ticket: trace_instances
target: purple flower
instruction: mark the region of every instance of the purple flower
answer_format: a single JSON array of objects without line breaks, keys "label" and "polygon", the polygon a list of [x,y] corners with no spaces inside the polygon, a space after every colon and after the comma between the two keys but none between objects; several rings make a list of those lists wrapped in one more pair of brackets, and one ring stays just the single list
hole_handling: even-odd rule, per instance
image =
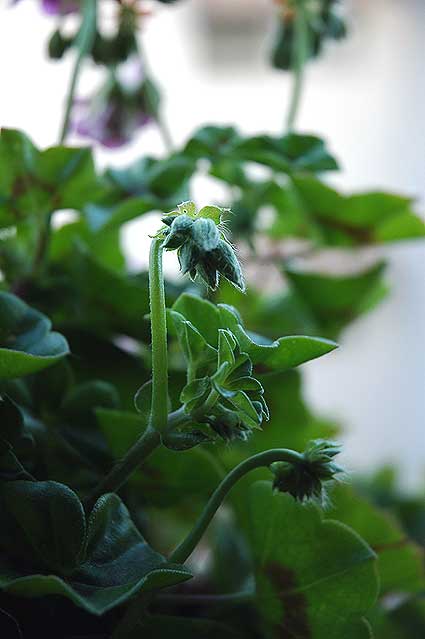
[{"label": "purple flower", "polygon": [[[53,15],[65,15],[80,11],[81,0],[41,0],[41,5],[43,10],[46,14]],[[16,4],[22,0],[12,0],[11,4]]]},{"label": "purple flower", "polygon": [[79,11],[80,7],[80,0],[41,0],[42,7],[45,13],[52,15],[64,15],[72,13]]},{"label": "purple flower", "polygon": [[146,97],[146,80],[143,76],[140,66],[137,84],[131,81],[130,85],[121,78],[116,76],[109,79],[100,90],[85,100],[75,100],[72,127],[75,132],[82,136],[90,138],[109,148],[116,148],[122,146],[130,141],[137,130],[146,125],[153,120],[152,112],[148,109]]}]

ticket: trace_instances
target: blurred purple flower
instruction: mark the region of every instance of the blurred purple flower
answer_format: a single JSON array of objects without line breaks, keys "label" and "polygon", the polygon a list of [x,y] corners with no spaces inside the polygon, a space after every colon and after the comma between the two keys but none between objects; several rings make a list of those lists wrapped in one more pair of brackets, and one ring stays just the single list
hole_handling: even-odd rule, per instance
[{"label": "blurred purple flower", "polygon": [[42,7],[45,13],[52,15],[64,15],[72,13],[79,11],[80,7],[80,0],[42,0]]},{"label": "blurred purple flower", "polygon": [[152,121],[153,117],[147,106],[146,93],[146,80],[139,64],[137,80],[133,77],[130,84],[122,77],[115,76],[109,79],[100,90],[87,99],[77,99],[74,103],[72,127],[75,132],[82,136],[90,138],[109,148],[116,148],[122,146],[130,141],[137,130],[143,127]]},{"label": "blurred purple flower", "polygon": [[[65,15],[79,11],[81,3],[80,0],[41,0],[41,5],[44,12],[50,15]],[[16,4],[22,0],[12,0],[12,4]]]}]

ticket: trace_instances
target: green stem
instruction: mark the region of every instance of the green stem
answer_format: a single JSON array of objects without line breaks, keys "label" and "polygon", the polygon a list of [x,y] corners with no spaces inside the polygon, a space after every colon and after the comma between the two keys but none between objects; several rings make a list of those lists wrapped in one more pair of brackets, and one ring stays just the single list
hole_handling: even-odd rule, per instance
[{"label": "green stem", "polygon": [[230,472],[223,480],[216,489],[210,498],[197,522],[192,530],[179,546],[174,550],[169,559],[170,562],[177,563],[184,563],[192,553],[198,544],[212,519],[218,509],[233,486],[246,474],[259,467],[269,467],[273,462],[282,461],[293,463],[300,462],[303,458],[301,454],[295,451],[288,449],[272,449],[267,451],[257,454],[243,461]]},{"label": "green stem", "polygon": [[[123,459],[118,462],[112,469],[108,475],[102,480],[89,497],[86,502],[87,510],[90,510],[99,497],[106,493],[112,492],[116,492],[123,486],[133,473],[153,452],[161,444],[161,436],[159,432],[150,425],[142,435],[128,451]],[[168,417],[167,428],[171,429],[186,422],[188,418],[182,408],[169,414]]]},{"label": "green stem", "polygon": [[151,244],[149,268],[149,286],[152,353],[152,402],[150,423],[152,428],[163,433],[167,429],[168,421],[168,364],[166,310],[162,259],[163,249],[162,245],[163,240],[159,238],[154,238]]},{"label": "green stem", "polygon": [[51,223],[52,213],[50,211],[42,222],[35,255],[32,268],[32,276],[35,278],[43,272],[46,266],[48,256],[51,233]]},{"label": "green stem", "polygon": [[106,477],[95,489],[86,502],[87,510],[90,510],[100,496],[104,494],[112,492],[117,492],[133,473],[141,464],[159,445],[161,441],[160,433],[151,427],[148,427],[143,434],[129,450],[126,454],[124,458],[117,463]]},{"label": "green stem", "polygon": [[64,142],[68,132],[71,112],[73,104],[75,91],[83,60],[87,55],[91,48],[96,34],[97,18],[97,0],[84,0],[83,4],[82,19],[81,26],[77,38],[76,43],[78,50],[72,74],[66,102],[66,107],[60,137],[60,145]]},{"label": "green stem", "polygon": [[301,100],[304,81],[304,75],[305,65],[308,59],[310,50],[308,27],[306,11],[304,4],[304,0],[298,0],[294,21],[294,41],[292,53],[293,86],[290,104],[287,117],[286,125],[287,131],[292,131],[294,127]]}]

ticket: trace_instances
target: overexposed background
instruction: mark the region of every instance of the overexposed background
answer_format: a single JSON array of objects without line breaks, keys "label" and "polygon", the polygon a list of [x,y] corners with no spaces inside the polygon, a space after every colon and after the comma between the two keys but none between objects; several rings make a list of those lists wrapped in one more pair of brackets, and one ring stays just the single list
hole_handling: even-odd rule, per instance
[{"label": "overexposed background", "polygon": [[[425,76],[425,0],[353,0],[346,2],[351,34],[343,43],[329,45],[320,60],[308,66],[305,93],[298,120],[298,131],[321,134],[340,159],[344,172],[329,179],[345,189],[384,189],[398,191],[417,198],[418,212],[425,210]],[[403,485],[414,488],[425,474],[425,242],[409,242],[381,250],[391,263],[387,276],[393,292],[378,309],[353,324],[344,334],[339,352],[305,366],[308,397],[320,411],[342,419],[345,424],[345,458],[352,469],[367,470],[384,461],[396,462],[402,470]],[[145,24],[143,38],[151,69],[166,93],[164,111],[176,144],[183,142],[195,127],[208,123],[236,124],[244,133],[282,132],[291,84],[288,74],[271,69],[266,60],[273,28],[273,0],[183,0],[172,7],[149,2],[155,11]],[[23,128],[40,147],[56,144],[73,56],[59,63],[46,62],[45,46],[55,20],[42,15],[38,0],[22,0],[12,9],[9,0],[0,0],[0,57],[1,63],[0,126]],[[96,149],[98,164],[124,165],[143,153],[162,154],[163,148],[158,134],[153,128],[141,133],[130,146],[114,152]],[[145,227],[156,223],[150,218],[127,225],[122,238],[134,268],[147,262],[147,247],[143,240]],[[195,191],[199,202],[219,200],[218,186],[200,180]],[[98,70],[89,66],[83,74],[80,94],[89,94],[98,79]],[[71,136],[69,143],[83,142]]]}]

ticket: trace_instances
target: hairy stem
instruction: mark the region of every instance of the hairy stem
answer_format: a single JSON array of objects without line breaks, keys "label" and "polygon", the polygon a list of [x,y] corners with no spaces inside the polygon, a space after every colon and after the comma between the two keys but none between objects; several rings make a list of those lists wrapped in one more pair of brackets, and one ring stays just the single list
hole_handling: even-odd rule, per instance
[{"label": "hairy stem", "polygon": [[[99,497],[106,493],[112,492],[116,492],[123,486],[133,473],[151,454],[161,444],[161,436],[158,430],[149,425],[142,435],[128,451],[124,458],[117,463],[106,477],[98,485],[86,501],[86,505],[88,510],[92,507]],[[169,414],[167,424],[170,429],[186,422],[188,419],[182,408]]]},{"label": "hairy stem", "polygon": [[84,0],[83,4],[82,19],[80,30],[77,37],[77,43],[78,51],[74,66],[68,91],[64,116],[61,130],[60,139],[61,145],[65,140],[68,132],[71,112],[76,88],[83,61],[90,50],[92,46],[96,32],[97,16],[97,0]]},{"label": "hairy stem", "polygon": [[298,0],[294,21],[294,41],[292,53],[293,88],[286,123],[286,127],[288,131],[292,131],[294,127],[301,100],[304,80],[304,75],[305,65],[309,56],[309,41],[306,11],[304,4],[304,0]]},{"label": "hairy stem", "polygon": [[149,284],[152,356],[152,402],[150,423],[151,427],[160,432],[165,432],[168,422],[168,362],[166,312],[162,257],[163,250],[162,239],[154,238],[151,244],[149,268]]},{"label": "hairy stem", "polygon": [[192,530],[179,546],[174,550],[169,559],[172,563],[184,563],[192,553],[198,544],[218,509],[231,489],[244,475],[257,468],[270,466],[273,462],[282,461],[293,463],[300,462],[303,458],[301,454],[295,451],[288,449],[273,449],[257,454],[243,461],[228,474],[218,486],[210,498],[197,522]]}]

